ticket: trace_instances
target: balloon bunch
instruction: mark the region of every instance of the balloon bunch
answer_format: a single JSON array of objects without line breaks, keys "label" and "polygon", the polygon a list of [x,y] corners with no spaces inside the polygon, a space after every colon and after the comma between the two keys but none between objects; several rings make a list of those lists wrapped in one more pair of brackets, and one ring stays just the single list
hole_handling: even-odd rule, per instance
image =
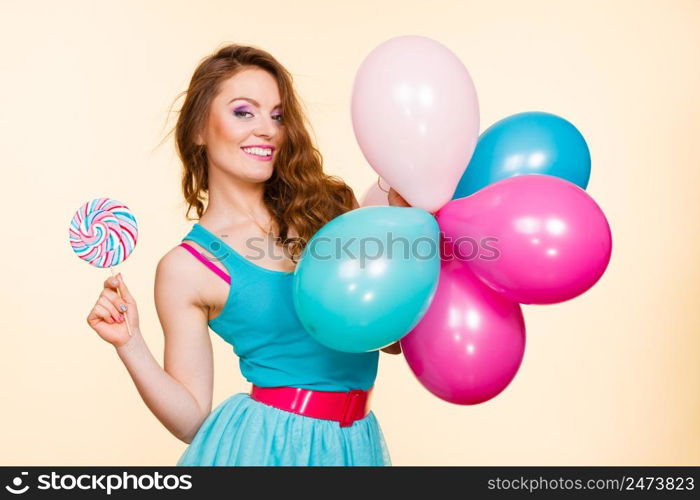
[{"label": "balloon bunch", "polygon": [[314,236],[332,236],[343,241],[356,237],[361,241],[394,231],[412,243],[421,239],[435,244],[433,256],[426,258],[412,249],[407,259],[386,253],[363,269],[356,257],[330,258],[322,264],[305,249],[295,275],[295,304],[307,331],[325,345],[354,353],[375,350],[399,339],[406,359],[415,376],[435,396],[455,404],[477,404],[491,399],[505,389],[517,373],[524,354],[526,330],[520,304],[550,304],[572,299],[592,287],[605,271],[611,255],[611,233],[603,212],[585,190],[590,176],[590,155],[584,138],[569,121],[548,113],[521,113],[499,121],[479,136],[479,108],[472,78],[457,56],[439,42],[419,36],[404,36],[388,40],[374,49],[358,68],[352,95],[352,124],[362,152],[386,188],[372,187],[362,205],[385,205],[387,184],[394,188],[412,207],[365,206],[334,219]]}]

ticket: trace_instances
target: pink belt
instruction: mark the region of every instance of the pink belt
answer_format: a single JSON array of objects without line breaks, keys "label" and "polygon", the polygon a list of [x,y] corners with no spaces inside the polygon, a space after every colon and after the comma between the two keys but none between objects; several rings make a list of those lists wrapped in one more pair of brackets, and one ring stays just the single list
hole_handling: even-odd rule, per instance
[{"label": "pink belt", "polygon": [[257,401],[282,410],[314,418],[337,421],[341,427],[351,426],[355,420],[359,420],[367,416],[370,410],[370,400],[373,387],[366,391],[360,390],[352,390],[348,392],[333,392],[287,387],[280,387],[264,388],[253,385],[250,395],[253,400]]}]

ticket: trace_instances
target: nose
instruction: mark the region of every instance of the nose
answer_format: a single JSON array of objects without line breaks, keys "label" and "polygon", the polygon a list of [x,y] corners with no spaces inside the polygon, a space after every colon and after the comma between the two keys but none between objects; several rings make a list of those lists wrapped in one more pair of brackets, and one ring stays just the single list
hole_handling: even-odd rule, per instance
[{"label": "nose", "polygon": [[255,135],[262,137],[271,138],[275,136],[277,132],[277,125],[274,120],[270,117],[262,117],[258,123],[254,131]]}]

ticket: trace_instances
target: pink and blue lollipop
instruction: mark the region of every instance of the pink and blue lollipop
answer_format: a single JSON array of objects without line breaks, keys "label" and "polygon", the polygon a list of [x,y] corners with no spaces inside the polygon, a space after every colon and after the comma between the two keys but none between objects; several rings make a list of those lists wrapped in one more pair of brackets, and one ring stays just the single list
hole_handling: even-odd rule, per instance
[{"label": "pink and blue lollipop", "polygon": [[[113,267],[123,262],[133,251],[138,238],[138,231],[136,219],[128,207],[119,201],[108,198],[97,198],[86,203],[77,210],[70,223],[69,232],[70,243],[73,250],[81,259],[96,267],[103,268],[110,268],[110,272],[114,277]],[[129,335],[133,335],[127,319],[126,324]],[[118,295],[122,297],[121,292],[117,289]]]},{"label": "pink and blue lollipop", "polygon": [[77,210],[70,223],[69,232],[70,243],[73,250],[81,259],[99,268],[110,268],[123,262],[133,251],[138,237],[138,231],[136,219],[128,207],[119,201],[108,198],[97,198],[86,203]]}]

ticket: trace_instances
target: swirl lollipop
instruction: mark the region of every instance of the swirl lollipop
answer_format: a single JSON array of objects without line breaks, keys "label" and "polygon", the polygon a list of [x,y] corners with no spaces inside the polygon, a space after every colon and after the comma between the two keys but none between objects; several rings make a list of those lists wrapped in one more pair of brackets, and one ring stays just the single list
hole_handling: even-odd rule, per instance
[{"label": "swirl lollipop", "polygon": [[[137,241],[138,232],[136,219],[127,206],[120,202],[109,198],[97,198],[86,203],[77,210],[70,223],[69,232],[70,243],[73,250],[81,259],[96,267],[109,269],[114,277],[113,267],[124,261],[133,251]],[[126,321],[128,331],[131,336],[130,323]]]}]

